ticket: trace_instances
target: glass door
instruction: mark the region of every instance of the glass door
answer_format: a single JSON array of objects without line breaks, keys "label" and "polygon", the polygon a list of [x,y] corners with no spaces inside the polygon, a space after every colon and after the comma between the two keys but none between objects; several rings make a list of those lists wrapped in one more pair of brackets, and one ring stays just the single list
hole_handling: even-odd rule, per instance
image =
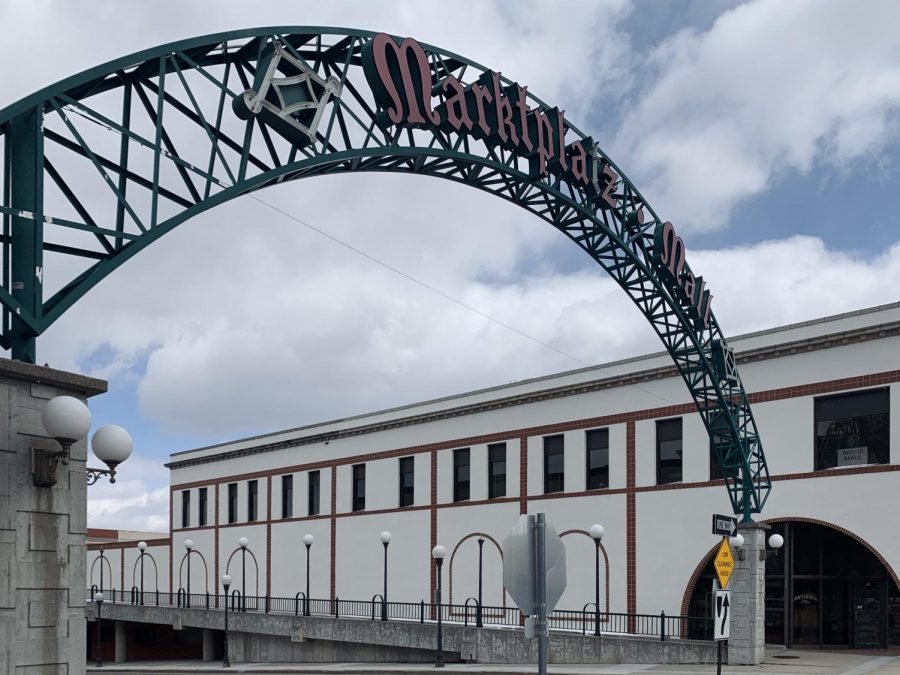
[{"label": "glass door", "polygon": [[819,579],[795,578],[793,585],[793,595],[792,599],[793,609],[793,645],[820,645],[819,630],[819,612],[820,608]]},{"label": "glass door", "polygon": [[884,579],[875,579],[857,578],[855,584],[853,609],[854,613],[854,648],[878,648],[882,646],[882,601],[886,588]]},{"label": "glass door", "polygon": [[848,609],[849,595],[848,591],[849,583],[847,578],[824,578],[822,600],[823,605],[822,620],[822,646],[840,646],[845,647],[849,644],[848,623],[849,614]]}]

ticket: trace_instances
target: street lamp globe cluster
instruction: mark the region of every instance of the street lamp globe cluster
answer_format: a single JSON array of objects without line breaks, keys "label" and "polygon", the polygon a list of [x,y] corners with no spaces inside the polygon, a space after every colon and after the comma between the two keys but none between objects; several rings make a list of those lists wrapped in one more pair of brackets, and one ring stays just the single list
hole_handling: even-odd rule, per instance
[{"label": "street lamp globe cluster", "polygon": [[[56,471],[59,463],[67,464],[72,445],[87,437],[92,421],[91,414],[84,402],[77,398],[63,395],[49,400],[42,413],[42,425],[49,436],[55,439],[60,446],[60,450],[33,449],[33,484],[40,487],[51,487],[57,483]],[[121,426],[110,424],[96,430],[91,440],[91,446],[95,456],[107,465],[107,469],[86,468],[87,484],[92,485],[104,475],[108,476],[111,483],[116,483],[116,468],[131,456],[134,442],[128,432]]]},{"label": "street lamp globe cluster", "polygon": [[[775,533],[769,536],[768,541],[769,550],[759,550],[759,558],[762,562],[772,556],[777,555],[784,544],[784,539],[782,535]],[[742,548],[745,542],[743,535],[739,533],[729,538],[729,543],[738,553],[738,560],[745,560],[745,552]]]}]

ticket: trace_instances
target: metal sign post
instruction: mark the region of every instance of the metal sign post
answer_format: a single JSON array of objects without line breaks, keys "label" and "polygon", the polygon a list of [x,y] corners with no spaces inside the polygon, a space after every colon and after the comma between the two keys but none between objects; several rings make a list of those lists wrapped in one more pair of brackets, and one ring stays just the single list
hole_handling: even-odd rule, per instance
[{"label": "metal sign post", "polygon": [[535,605],[537,617],[536,629],[538,642],[538,675],[547,675],[547,652],[548,632],[547,628],[546,565],[546,542],[545,538],[546,524],[544,513],[538,513],[534,522],[535,540]]},{"label": "metal sign post", "polygon": [[525,623],[525,634],[527,638],[538,637],[538,675],[546,675],[549,634],[547,616],[555,607],[567,585],[565,548],[555,529],[547,523],[544,513],[533,515],[521,515],[503,543],[503,561],[504,585],[520,610],[528,616]]},{"label": "metal sign post", "polygon": [[714,579],[713,586],[714,595],[713,612],[713,617],[714,639],[717,644],[717,675],[721,675],[723,646],[728,640],[730,636],[730,611],[731,601],[730,599],[731,591],[726,589],[721,589]]}]

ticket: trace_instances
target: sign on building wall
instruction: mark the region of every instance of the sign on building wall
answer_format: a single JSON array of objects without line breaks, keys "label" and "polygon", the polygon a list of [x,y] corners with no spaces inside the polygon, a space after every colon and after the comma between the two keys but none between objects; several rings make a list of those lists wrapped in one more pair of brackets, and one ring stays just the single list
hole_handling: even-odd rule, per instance
[{"label": "sign on building wall", "polygon": [[868,456],[868,447],[855,447],[853,448],[845,448],[837,449],[837,457],[836,466],[840,467],[844,466],[863,465],[869,463]]}]

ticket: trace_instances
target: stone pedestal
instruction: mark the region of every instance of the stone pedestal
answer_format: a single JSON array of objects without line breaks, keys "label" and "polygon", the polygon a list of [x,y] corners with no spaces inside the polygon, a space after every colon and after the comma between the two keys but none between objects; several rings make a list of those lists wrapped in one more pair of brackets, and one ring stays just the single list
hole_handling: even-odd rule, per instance
[{"label": "stone pedestal", "polygon": [[738,531],[744,538],[744,543],[741,549],[735,551],[735,566],[729,585],[731,591],[731,611],[730,638],[728,644],[728,663],[734,665],[757,665],[763,661],[765,642],[765,563],[764,559],[766,536],[770,526],[757,523],[743,523],[738,526]]},{"label": "stone pedestal", "polygon": [[32,448],[56,451],[60,446],[47,436],[41,422],[42,411],[50,399],[63,393],[83,400],[106,391],[106,383],[100,380],[0,358],[0,673],[46,673],[74,675],[84,672],[86,631],[84,608],[86,577],[86,480],[85,475],[86,441],[72,445],[69,464],[57,467],[57,485],[51,487],[35,487],[32,475]]}]

